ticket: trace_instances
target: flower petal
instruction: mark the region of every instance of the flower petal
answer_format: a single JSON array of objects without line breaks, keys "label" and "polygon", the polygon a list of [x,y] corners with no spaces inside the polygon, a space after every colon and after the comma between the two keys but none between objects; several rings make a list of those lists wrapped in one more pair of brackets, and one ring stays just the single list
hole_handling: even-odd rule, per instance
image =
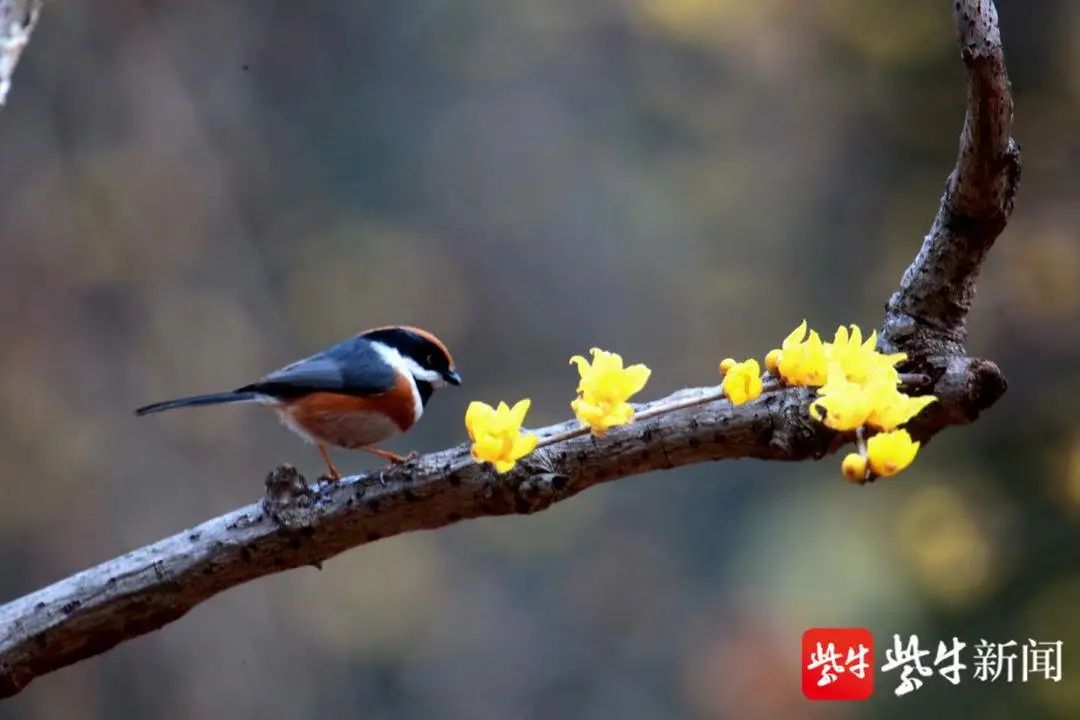
[{"label": "flower petal", "polygon": [[593,367],[593,371],[597,373],[614,373],[623,370],[623,361],[621,356],[617,354],[601,350],[596,347],[590,350],[594,353]]},{"label": "flower petal", "polygon": [[850,336],[849,343],[854,349],[863,343],[861,330],[858,325],[852,324],[850,327]]},{"label": "flower petal", "polygon": [[510,411],[510,417],[515,430],[520,428],[531,405],[531,399],[526,398],[517,402]]},{"label": "flower petal", "polygon": [[475,439],[479,427],[489,422],[494,418],[495,412],[491,406],[485,403],[478,401],[471,401],[468,407],[465,416],[465,424],[470,436]]},{"label": "flower petal", "polygon": [[848,344],[848,331],[846,327],[841,325],[837,329],[834,338],[833,344],[841,349]]},{"label": "flower petal", "polygon": [[623,395],[627,398],[639,392],[643,389],[651,375],[651,370],[643,364],[635,364],[625,369],[622,373],[622,387]]},{"label": "flower petal", "polygon": [[539,439],[535,434],[523,434],[515,438],[511,452],[512,457],[518,459],[532,452],[537,446]]},{"label": "flower petal", "polygon": [[867,441],[867,447],[868,461],[872,470],[878,475],[885,477],[894,475],[906,468],[914,459],[920,446],[920,442],[914,442],[906,430],[895,431],[876,434]]},{"label": "flower petal", "polygon": [[570,364],[576,364],[581,378],[584,378],[588,372],[590,368],[589,362],[581,355],[575,355],[570,358]]},{"label": "flower petal", "polygon": [[807,321],[804,319],[797,328],[790,333],[784,340],[782,344],[782,349],[787,349],[792,345],[801,343],[807,329]]}]

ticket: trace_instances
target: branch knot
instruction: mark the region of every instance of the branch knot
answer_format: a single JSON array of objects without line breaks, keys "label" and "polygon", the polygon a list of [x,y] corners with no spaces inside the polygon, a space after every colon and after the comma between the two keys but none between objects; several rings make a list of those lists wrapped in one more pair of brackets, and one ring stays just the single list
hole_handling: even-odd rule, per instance
[{"label": "branch knot", "polygon": [[267,475],[265,482],[266,490],[262,503],[267,514],[282,527],[295,530],[310,525],[317,494],[302,475],[292,465],[284,464],[278,466]]}]

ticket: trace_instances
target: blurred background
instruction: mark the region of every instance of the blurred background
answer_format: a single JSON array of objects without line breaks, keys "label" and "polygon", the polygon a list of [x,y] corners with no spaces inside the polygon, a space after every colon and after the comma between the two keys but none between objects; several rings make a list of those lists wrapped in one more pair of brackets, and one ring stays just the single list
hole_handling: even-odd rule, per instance
[{"label": "blurred background", "polygon": [[[947,2],[740,0],[457,0],[173,2],[50,3],[20,67],[0,127],[0,602],[259,498],[266,471],[287,460],[312,476],[322,470],[317,454],[256,408],[230,407],[135,419],[132,407],[166,397],[231,388],[369,326],[409,322],[435,331],[453,350],[467,385],[436,396],[422,424],[390,448],[432,450],[462,442],[467,401],[534,398],[531,424],[565,420],[577,377],[566,358],[598,344],[655,370],[643,400],[714,381],[719,358],[762,356],[804,317],[827,333],[839,323],[880,324],[883,305],[928,229],[955,154],[964,106],[964,77]],[[1011,382],[1008,394],[975,425],[940,434],[902,477],[856,489],[840,478],[838,457],[815,463],[726,462],[633,478],[594,489],[535,517],[492,519],[382,541],[326,563],[248,584],[213,599],[164,630],[37,681],[0,708],[0,718],[708,718],[972,716],[1078,718],[1080,710],[1080,429],[1073,401],[1080,389],[1080,175],[1080,4],[999,1],[1025,167],[1015,216],[986,264],[970,326],[972,352],[997,360]],[[799,636],[810,626],[868,626],[878,638],[879,669],[892,633],[916,634],[932,649],[940,639],[1065,641],[1064,681],[952,686],[936,675],[914,696],[894,698],[899,671],[881,675],[870,703],[809,704],[799,692]],[[338,452],[343,471],[373,468],[378,459]]]}]

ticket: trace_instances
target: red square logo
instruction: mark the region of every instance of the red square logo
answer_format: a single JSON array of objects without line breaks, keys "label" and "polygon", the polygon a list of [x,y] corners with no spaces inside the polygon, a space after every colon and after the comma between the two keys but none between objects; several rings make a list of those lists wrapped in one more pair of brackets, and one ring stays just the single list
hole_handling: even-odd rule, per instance
[{"label": "red square logo", "polygon": [[866,700],[871,696],[873,689],[874,661],[872,633],[864,628],[810,628],[802,635],[802,688],[804,696],[811,700]]}]

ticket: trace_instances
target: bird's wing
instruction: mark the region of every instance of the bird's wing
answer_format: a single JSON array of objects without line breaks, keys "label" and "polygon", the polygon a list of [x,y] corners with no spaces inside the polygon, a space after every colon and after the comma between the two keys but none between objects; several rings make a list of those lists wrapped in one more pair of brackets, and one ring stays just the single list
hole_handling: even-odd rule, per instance
[{"label": "bird's wing", "polygon": [[394,388],[397,377],[394,369],[387,364],[367,340],[356,337],[275,371],[243,389],[277,397],[293,397],[314,392],[337,392],[343,394],[363,396],[382,394]]}]

